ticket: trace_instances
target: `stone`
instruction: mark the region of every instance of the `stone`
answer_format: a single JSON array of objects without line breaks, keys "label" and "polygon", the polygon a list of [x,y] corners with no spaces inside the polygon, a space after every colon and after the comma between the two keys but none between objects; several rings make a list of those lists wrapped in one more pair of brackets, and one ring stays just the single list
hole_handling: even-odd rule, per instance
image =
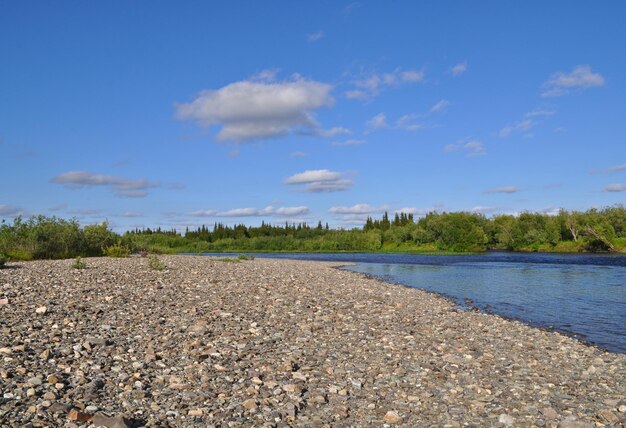
[{"label": "stone", "polygon": [[98,412],[93,415],[93,420],[92,420],[94,427],[115,428],[132,428],[132,422],[124,417],[120,415],[116,416],[111,416],[102,412]]},{"label": "stone", "polygon": [[507,426],[512,426],[515,422],[515,418],[510,415],[506,414],[500,414],[498,419],[498,423],[499,422]]},{"label": "stone", "polygon": [[35,386],[39,386],[42,385],[42,379],[39,377],[32,377],[27,380],[27,383]]},{"label": "stone", "polygon": [[38,314],[46,314],[48,312],[48,308],[45,306],[41,306],[37,308],[36,308],[35,312]]},{"label": "stone", "polygon": [[599,415],[603,420],[612,424],[617,422],[619,421],[619,417],[609,410],[605,409],[600,412]]},{"label": "stone", "polygon": [[401,416],[395,411],[388,411],[385,415],[383,419],[384,422],[390,424],[398,424],[402,422],[403,420]]},{"label": "stone", "polygon": [[84,413],[76,409],[71,409],[68,415],[68,419],[71,421],[84,422],[88,422],[92,421],[92,416],[86,413]]},{"label": "stone", "polygon": [[253,410],[257,408],[257,404],[255,400],[253,399],[248,399],[243,402],[243,407],[247,409],[248,410]]},{"label": "stone", "polygon": [[47,391],[43,396],[43,397],[45,400],[49,400],[51,401],[56,400],[57,397],[56,394],[50,391]]},{"label": "stone", "polygon": [[192,417],[199,417],[203,416],[204,413],[202,409],[190,409],[187,414]]},{"label": "stone", "polygon": [[557,418],[558,416],[557,412],[552,408],[545,408],[541,410],[541,412],[545,417],[545,418],[549,420],[553,420]]}]

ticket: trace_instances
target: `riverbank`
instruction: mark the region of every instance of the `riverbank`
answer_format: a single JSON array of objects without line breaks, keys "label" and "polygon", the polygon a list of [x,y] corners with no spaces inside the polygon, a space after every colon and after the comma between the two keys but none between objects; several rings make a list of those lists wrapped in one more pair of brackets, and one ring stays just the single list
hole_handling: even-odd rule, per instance
[{"label": "riverbank", "polygon": [[568,337],[490,315],[457,310],[452,303],[431,293],[389,284],[351,272],[333,269],[338,263],[330,263],[259,259],[228,263],[210,257],[162,256],[166,270],[151,270],[145,258],[112,259],[104,258],[86,259],[87,269],[71,269],[73,260],[10,263],[0,271],[0,355],[1,423],[7,426],[87,424],[74,419],[105,418],[101,412],[134,421],[135,426],[324,426],[380,426],[384,423],[402,426],[561,426],[565,427],[618,426],[626,422],[626,356],[589,347]]}]

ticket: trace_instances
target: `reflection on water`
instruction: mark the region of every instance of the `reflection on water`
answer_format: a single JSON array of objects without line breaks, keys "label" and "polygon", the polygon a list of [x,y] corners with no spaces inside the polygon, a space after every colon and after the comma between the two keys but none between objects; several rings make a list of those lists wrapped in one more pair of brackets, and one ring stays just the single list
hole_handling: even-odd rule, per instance
[{"label": "reflection on water", "polygon": [[559,254],[490,252],[476,255],[428,255],[349,253],[325,254],[298,253],[280,254],[254,254],[259,257],[346,262],[359,263],[345,268],[382,278],[389,281],[444,294],[452,298],[462,306],[467,306],[470,298],[472,306],[535,325],[551,328],[568,333],[614,352],[626,353],[626,255]]}]

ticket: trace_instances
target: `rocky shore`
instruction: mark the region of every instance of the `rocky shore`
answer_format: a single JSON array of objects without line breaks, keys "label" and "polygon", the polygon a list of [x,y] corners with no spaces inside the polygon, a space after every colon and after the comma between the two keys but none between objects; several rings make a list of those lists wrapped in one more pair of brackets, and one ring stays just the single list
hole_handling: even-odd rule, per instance
[{"label": "rocky shore", "polygon": [[109,259],[86,259],[87,269],[71,269],[73,260],[10,263],[0,273],[0,427],[151,426],[178,427],[395,426],[488,427],[492,426],[583,427],[622,426],[626,423],[626,355],[604,352],[567,337],[489,315],[458,310],[451,302],[430,293],[393,285],[335,268],[338,264],[264,259],[230,262],[208,257],[164,256],[165,270],[150,269],[147,258]]}]

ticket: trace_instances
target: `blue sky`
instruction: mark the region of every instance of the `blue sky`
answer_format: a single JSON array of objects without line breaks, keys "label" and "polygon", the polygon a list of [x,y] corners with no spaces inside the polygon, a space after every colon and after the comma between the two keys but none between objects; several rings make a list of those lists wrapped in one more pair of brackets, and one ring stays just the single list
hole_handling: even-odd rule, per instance
[{"label": "blue sky", "polygon": [[553,212],[559,208],[582,210],[626,202],[626,26],[626,3],[619,1],[348,2],[256,1],[221,2],[33,2],[0,2],[0,218],[37,214],[74,217],[87,224],[108,219],[116,230],[145,226],[183,229],[201,224],[322,221],[336,227],[353,227],[382,212],[475,211],[489,215],[526,211]]}]

